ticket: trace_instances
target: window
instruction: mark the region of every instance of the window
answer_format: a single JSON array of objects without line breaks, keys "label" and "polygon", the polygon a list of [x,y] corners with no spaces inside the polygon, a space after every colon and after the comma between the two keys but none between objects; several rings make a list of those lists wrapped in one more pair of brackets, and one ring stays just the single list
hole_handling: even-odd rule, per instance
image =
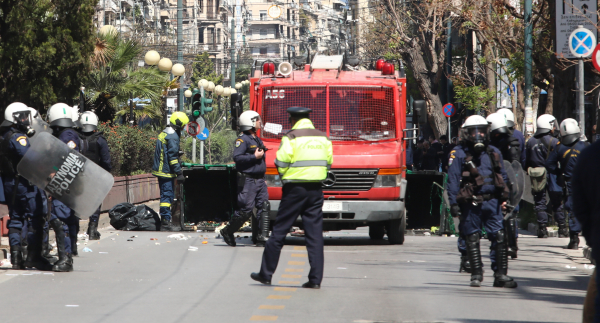
[{"label": "window", "polygon": [[202,44],[204,43],[204,28],[199,28],[199,43]]},{"label": "window", "polygon": [[260,29],[260,39],[266,39],[267,37],[267,29]]},{"label": "window", "polygon": [[203,1],[205,0],[198,0],[199,11],[200,13],[204,12],[203,9]]},{"label": "window", "polygon": [[268,20],[267,11],[265,10],[260,10],[260,20]]},{"label": "window", "polygon": [[262,55],[266,55],[267,53],[267,49],[266,47],[264,48],[260,48],[260,54]]},{"label": "window", "polygon": [[219,44],[221,43],[221,29],[217,29],[216,38],[216,43]]},{"label": "window", "polygon": [[246,35],[248,39],[252,39],[252,29],[248,29],[246,33]]},{"label": "window", "polygon": [[215,43],[215,39],[214,28],[207,28],[207,43],[209,44],[213,44]]}]

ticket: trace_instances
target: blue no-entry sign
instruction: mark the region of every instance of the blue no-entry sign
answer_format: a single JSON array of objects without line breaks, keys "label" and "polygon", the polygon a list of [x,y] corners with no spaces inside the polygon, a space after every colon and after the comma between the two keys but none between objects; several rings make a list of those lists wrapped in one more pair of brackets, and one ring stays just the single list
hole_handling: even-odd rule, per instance
[{"label": "blue no-entry sign", "polygon": [[594,33],[590,30],[580,26],[572,32],[569,38],[569,48],[571,52],[574,56],[578,58],[587,57],[591,55],[594,50],[596,46],[596,38]]},{"label": "blue no-entry sign", "polygon": [[207,127],[205,127],[196,137],[200,140],[204,141],[205,140],[209,138],[210,133]]},{"label": "blue no-entry sign", "polygon": [[452,117],[455,113],[456,112],[454,107],[451,103],[447,103],[447,104],[443,106],[443,114],[447,117]]}]

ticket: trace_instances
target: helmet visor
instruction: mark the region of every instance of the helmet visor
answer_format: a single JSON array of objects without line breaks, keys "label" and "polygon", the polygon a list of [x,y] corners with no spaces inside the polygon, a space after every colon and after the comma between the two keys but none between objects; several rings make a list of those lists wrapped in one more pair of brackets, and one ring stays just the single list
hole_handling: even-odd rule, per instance
[{"label": "helmet visor", "polygon": [[468,140],[472,142],[478,143],[479,142],[483,142],[487,139],[488,127],[486,126],[471,126],[466,129],[467,139]]},{"label": "helmet visor", "polygon": [[262,130],[263,129],[263,125],[262,120],[260,116],[261,115],[258,115],[252,118],[251,119],[253,127],[257,130],[260,129]]},{"label": "helmet visor", "polygon": [[32,124],[32,120],[31,111],[19,111],[14,113],[13,114],[14,122],[17,124],[26,125],[28,126]]}]

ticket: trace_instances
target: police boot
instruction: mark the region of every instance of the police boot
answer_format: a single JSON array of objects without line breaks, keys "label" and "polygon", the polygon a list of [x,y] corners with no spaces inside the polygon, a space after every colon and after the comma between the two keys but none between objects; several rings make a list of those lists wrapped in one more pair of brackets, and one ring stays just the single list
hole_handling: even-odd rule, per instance
[{"label": "police boot", "polygon": [[579,239],[579,233],[575,232],[571,232],[570,237],[570,241],[567,247],[567,249],[572,249],[577,250],[579,245],[580,240]]},{"label": "police boot", "polygon": [[470,287],[480,287],[483,280],[483,270],[481,256],[479,238],[480,240],[479,233],[476,233],[466,236],[466,243],[468,259],[470,263],[471,267],[471,280]]},{"label": "police boot", "polygon": [[569,237],[569,234],[568,229],[565,223],[561,224],[559,224],[558,235],[559,238],[565,238]]},{"label": "police boot", "polygon": [[42,250],[42,257],[46,258],[51,264],[55,263],[58,259],[56,256],[56,254],[51,254],[52,248],[49,243],[49,240],[47,240],[47,241],[43,243]]},{"label": "police boot", "polygon": [[495,274],[494,273],[495,279],[493,285],[495,287],[517,288],[517,284],[511,277],[507,275],[508,267],[508,248],[507,244],[505,240],[504,230],[497,231],[496,238],[497,243],[496,248],[496,262],[497,268]]},{"label": "police boot", "polygon": [[73,270],[73,261],[71,255],[66,252],[65,240],[67,239],[63,227],[63,223],[59,219],[55,219],[50,222],[50,227],[54,230],[58,252],[59,259],[53,266],[52,270],[56,272],[68,272]]},{"label": "police boot", "polygon": [[467,273],[471,273],[471,265],[470,263],[467,255],[463,255],[465,256],[461,256],[461,261],[460,266],[459,273],[462,273],[463,271]]},{"label": "police boot", "polygon": [[268,216],[268,212],[264,212],[261,214],[260,227],[260,231],[257,240],[256,246],[260,247],[264,247],[266,244],[267,239],[270,227],[270,220]]},{"label": "police boot", "polygon": [[11,259],[12,269],[18,270],[21,269],[25,269],[21,250],[21,246],[17,245],[14,245],[10,246]]},{"label": "police boot", "polygon": [[169,220],[166,220],[164,217],[161,221],[160,231],[172,232],[176,232],[181,231],[181,227],[174,224]]},{"label": "police boot", "polygon": [[26,260],[24,264],[25,268],[35,268],[42,271],[52,271],[53,264],[46,258],[42,256],[42,249],[38,246],[39,247],[32,246],[34,245],[29,245],[27,249],[28,249]]},{"label": "police boot", "polygon": [[548,232],[545,224],[538,224],[537,237],[540,238],[548,238]]},{"label": "police boot", "polygon": [[99,222],[89,222],[88,226],[87,235],[89,236],[89,240],[100,240],[101,234],[97,231],[98,223]]},{"label": "police boot", "polygon": [[232,217],[228,224],[225,228],[220,231],[220,233],[223,237],[224,241],[230,246],[236,246],[235,238],[233,233],[237,232],[252,214],[252,212],[248,212],[248,213],[237,216]]}]

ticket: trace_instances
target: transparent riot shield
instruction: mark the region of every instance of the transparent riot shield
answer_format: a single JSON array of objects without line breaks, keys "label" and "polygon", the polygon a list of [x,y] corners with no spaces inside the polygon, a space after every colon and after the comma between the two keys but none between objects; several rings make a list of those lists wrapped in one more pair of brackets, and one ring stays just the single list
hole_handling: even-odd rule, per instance
[{"label": "transparent riot shield", "polygon": [[510,190],[509,194],[509,198],[507,202],[512,206],[516,206],[516,204],[515,204],[519,188],[514,170],[512,167],[511,163],[505,160],[504,161],[504,165],[503,165],[508,177],[509,181],[508,185]]},{"label": "transparent riot shield", "polygon": [[511,165],[512,168],[515,175],[515,183],[517,184],[517,188],[516,188],[514,205],[518,205],[518,204],[521,200],[525,191],[525,173],[520,163],[516,161],[513,161]]},{"label": "transparent riot shield", "polygon": [[79,153],[71,149],[64,143],[47,132],[43,132],[38,134],[35,140],[31,142],[31,146],[18,165],[17,169],[19,174],[40,188],[75,211],[78,216],[83,219],[89,218],[103,201],[113,185],[114,179],[111,174]]},{"label": "transparent riot shield", "polygon": [[44,121],[40,116],[39,113],[36,113],[36,116],[32,118],[32,121],[31,128],[35,130],[35,134],[30,138],[29,139],[30,143],[36,140],[36,137],[40,135],[38,134],[45,133],[52,133],[52,129],[51,129],[49,124]]}]

